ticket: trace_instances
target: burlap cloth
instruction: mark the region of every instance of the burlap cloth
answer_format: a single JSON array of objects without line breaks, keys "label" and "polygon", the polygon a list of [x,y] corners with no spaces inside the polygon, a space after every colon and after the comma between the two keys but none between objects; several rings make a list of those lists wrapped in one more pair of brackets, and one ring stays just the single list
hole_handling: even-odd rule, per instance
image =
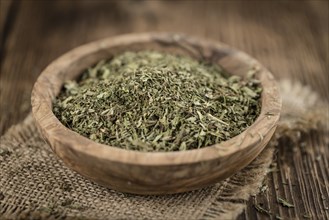
[{"label": "burlap cloth", "polygon": [[297,133],[301,131],[306,132],[310,129],[318,129],[321,123],[321,128],[327,125],[328,112],[328,105],[320,101],[317,95],[308,88],[298,83],[293,84],[288,80],[280,82],[283,105],[282,117],[276,133],[270,143],[260,155],[247,167],[224,181],[218,183],[214,186],[191,192],[164,196],[139,196],[122,193],[97,185],[65,167],[63,163],[53,154],[36,129],[33,119],[30,115],[21,123],[10,128],[5,135],[1,137],[0,152],[0,219],[69,219],[73,218],[84,219],[234,219],[243,211],[250,196],[258,193],[273,157],[273,151],[279,139],[283,137],[298,138]]}]

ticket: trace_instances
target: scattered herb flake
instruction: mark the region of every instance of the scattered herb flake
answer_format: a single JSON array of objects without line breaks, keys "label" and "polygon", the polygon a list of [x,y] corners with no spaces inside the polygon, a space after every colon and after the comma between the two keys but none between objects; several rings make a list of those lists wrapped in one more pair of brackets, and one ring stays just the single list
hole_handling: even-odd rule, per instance
[{"label": "scattered herb flake", "polygon": [[275,219],[280,220],[284,219],[280,216],[278,215],[277,215],[276,214]]},{"label": "scattered herb flake", "polygon": [[271,215],[271,212],[268,210],[264,209],[261,205],[257,204],[254,204],[254,206],[258,212],[269,215]]},{"label": "scattered herb flake", "polygon": [[309,219],[313,217],[309,214],[309,213],[305,213],[303,216],[303,217]]},{"label": "scattered herb flake", "polygon": [[282,204],[284,207],[293,208],[294,206],[294,205],[283,199],[279,197],[278,199],[278,203]]}]

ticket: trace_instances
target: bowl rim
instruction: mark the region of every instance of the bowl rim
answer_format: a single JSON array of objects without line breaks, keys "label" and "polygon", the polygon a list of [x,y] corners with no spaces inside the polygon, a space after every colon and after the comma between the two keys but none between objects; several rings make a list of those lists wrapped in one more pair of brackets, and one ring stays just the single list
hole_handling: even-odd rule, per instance
[{"label": "bowl rim", "polygon": [[[281,104],[281,99],[277,85],[272,74],[255,59],[243,52],[233,48],[225,44],[209,40],[206,40],[175,33],[152,33],[128,34],[110,37],[82,45],[71,50],[50,63],[39,76],[33,88],[31,97],[32,109],[32,113],[37,125],[43,136],[56,154],[61,154],[58,149],[58,145],[63,145],[73,152],[76,152],[100,159],[107,160],[118,163],[126,163],[134,165],[151,166],[179,165],[184,164],[198,163],[216,159],[234,154],[248,147],[251,147],[262,141],[264,136],[273,129],[275,129],[280,116]],[[100,50],[110,50],[111,47],[133,43],[147,43],[154,39],[163,40],[182,41],[203,46],[211,47],[220,50],[231,51],[235,58],[239,61],[243,60],[258,68],[260,81],[263,88],[261,102],[261,111],[254,123],[241,133],[226,141],[202,148],[183,151],[165,152],[143,152],[123,149],[95,142],[71,130],[63,125],[52,112],[52,101],[56,96],[52,90],[55,87],[62,86],[57,79],[62,74],[66,74],[62,70],[74,64],[80,59]]]}]

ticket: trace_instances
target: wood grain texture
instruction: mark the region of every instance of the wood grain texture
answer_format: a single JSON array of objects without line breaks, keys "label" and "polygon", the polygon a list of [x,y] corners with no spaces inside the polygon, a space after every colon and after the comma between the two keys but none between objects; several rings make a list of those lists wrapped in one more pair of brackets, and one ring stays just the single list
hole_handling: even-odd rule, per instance
[{"label": "wood grain texture", "polygon": [[[32,93],[32,112],[36,123],[44,137],[56,154],[72,169],[98,183],[119,191],[140,194],[168,194],[193,190],[208,186],[226,178],[248,165],[264,148],[274,133],[280,115],[281,101],[277,85],[271,73],[255,60],[244,53],[222,44],[178,34],[156,33],[146,33],[144,34],[131,34],[108,38],[87,44],[74,49],[52,62],[41,74],[35,83]],[[208,60],[217,63],[230,73],[244,77],[251,68],[256,70],[256,77],[262,85],[261,112],[256,121],[243,132],[227,141],[204,148],[179,152],[142,152],[126,150],[96,143],[70,130],[60,123],[52,111],[52,103],[61,90],[65,81],[75,79],[85,69],[103,59],[107,59],[125,51],[137,51],[140,50],[154,50],[186,55],[201,60]]]},{"label": "wood grain texture", "polygon": [[[87,1],[77,4],[73,1],[21,1],[4,47],[6,54],[1,60],[0,85],[0,133],[4,133],[9,126],[22,120],[29,111],[30,95],[33,84],[40,73],[51,61],[69,49],[92,40],[129,32],[156,31],[165,31],[180,32],[224,42],[250,54],[263,64],[278,78],[289,78],[309,85],[325,99],[329,101],[328,80],[328,42],[328,1],[317,0],[305,1],[204,1],[165,2],[145,1],[133,2]],[[313,219],[328,219],[328,175],[328,145],[325,141],[326,134],[315,134],[304,136],[308,153],[293,153],[292,149],[294,144],[286,141],[282,142],[274,159],[279,171],[269,173],[267,180],[269,187],[267,191],[246,202],[249,206],[240,219],[274,219],[275,217],[260,213],[255,209],[254,204],[263,203],[264,207],[278,214],[285,219],[304,219],[303,215],[309,213]],[[276,202],[278,196],[287,196],[296,207],[287,209]],[[293,183],[284,186],[283,181]],[[296,148],[296,152],[302,152],[302,149]],[[320,160],[316,160],[320,154]]]},{"label": "wood grain texture", "polygon": [[11,31],[7,29],[13,25],[10,23],[14,22],[11,20],[14,16],[14,14],[16,10],[16,8],[13,1],[11,0],[3,0],[1,1],[0,2],[0,34],[1,32],[0,39],[1,45],[5,44],[4,43],[3,40],[7,38],[6,34],[9,32]]}]

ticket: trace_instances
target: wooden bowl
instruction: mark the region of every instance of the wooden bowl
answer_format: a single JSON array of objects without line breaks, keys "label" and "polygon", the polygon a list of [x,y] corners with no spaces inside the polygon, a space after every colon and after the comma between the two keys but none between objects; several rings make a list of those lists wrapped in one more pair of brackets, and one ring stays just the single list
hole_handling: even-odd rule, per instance
[{"label": "wooden bowl", "polygon": [[[137,194],[169,194],[193,190],[213,184],[230,176],[249,164],[263,149],[269,141],[275,130],[279,118],[281,107],[281,100],[276,83],[271,73],[255,60],[244,53],[231,48],[223,44],[194,38],[182,35],[163,33],[148,33],[144,34],[130,34],[101,40],[84,45],[70,51],[53,62],[42,72],[34,86],[32,94],[32,111],[37,125],[43,136],[54,152],[67,166],[86,177],[100,184],[119,191]],[[199,149],[176,152],[142,152],[126,150],[97,143],[90,140],[65,127],[55,116],[52,111],[52,102],[61,90],[64,81],[78,77],[83,70],[105,58],[110,58],[117,54],[127,50],[134,51],[148,49],[188,55],[199,59],[203,59],[217,63],[233,74],[244,76],[252,68],[258,69],[256,76],[261,82],[263,90],[261,100],[261,113],[255,122],[244,132],[227,141]]]}]

